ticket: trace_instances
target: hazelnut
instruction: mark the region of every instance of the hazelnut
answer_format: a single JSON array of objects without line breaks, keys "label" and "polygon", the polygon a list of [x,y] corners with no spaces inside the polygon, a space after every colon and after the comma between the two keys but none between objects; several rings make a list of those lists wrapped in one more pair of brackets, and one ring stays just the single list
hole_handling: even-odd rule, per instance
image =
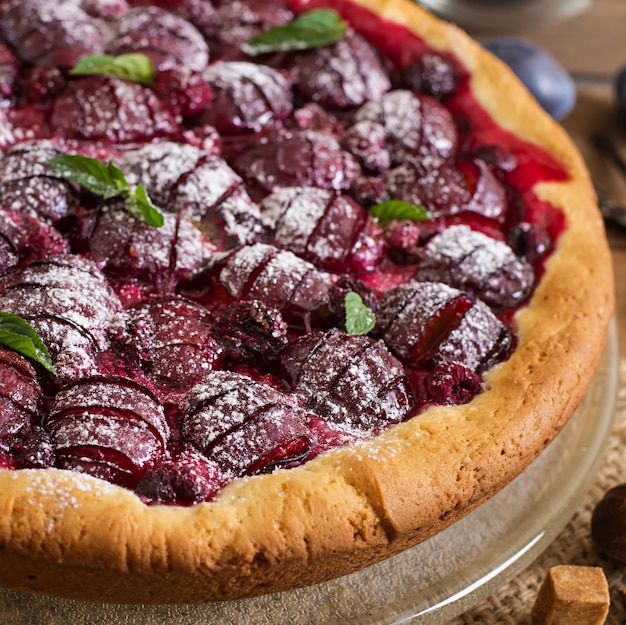
[{"label": "hazelnut", "polygon": [[591,532],[592,538],[598,549],[606,555],[619,561],[626,563],[626,484],[622,484],[608,490],[596,506],[593,513],[591,523]]}]

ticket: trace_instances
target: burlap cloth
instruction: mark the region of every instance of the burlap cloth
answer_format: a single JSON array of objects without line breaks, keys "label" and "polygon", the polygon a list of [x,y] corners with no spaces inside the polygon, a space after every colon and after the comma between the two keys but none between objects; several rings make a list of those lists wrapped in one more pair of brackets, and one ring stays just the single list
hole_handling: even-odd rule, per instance
[{"label": "burlap cloth", "polygon": [[451,621],[448,625],[468,625],[472,624],[491,625],[531,625],[530,612],[540,585],[548,569],[559,564],[587,565],[603,567],[611,590],[611,606],[609,615],[606,621],[606,625],[623,625],[626,621],[626,611],[618,595],[619,587],[626,588],[626,567],[603,556],[596,551],[590,537],[590,520],[595,505],[609,488],[626,481],[626,357],[620,360],[619,390],[616,406],[615,427],[595,480],[576,513],[554,542],[523,572],[497,592],[477,606]]}]

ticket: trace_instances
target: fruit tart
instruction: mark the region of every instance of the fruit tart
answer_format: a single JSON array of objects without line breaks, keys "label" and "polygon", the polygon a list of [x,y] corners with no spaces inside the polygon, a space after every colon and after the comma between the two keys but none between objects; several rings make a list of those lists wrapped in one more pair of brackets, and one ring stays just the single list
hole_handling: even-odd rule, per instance
[{"label": "fruit tart", "polygon": [[519,475],[555,437],[584,397],[602,353],[613,308],[611,259],[587,170],[568,137],[541,109],[507,68],[462,32],[405,0],[3,0],[0,11],[0,584],[18,589],[104,602],[177,603],[222,601],[319,583],[357,570],[426,540],[466,515]]}]

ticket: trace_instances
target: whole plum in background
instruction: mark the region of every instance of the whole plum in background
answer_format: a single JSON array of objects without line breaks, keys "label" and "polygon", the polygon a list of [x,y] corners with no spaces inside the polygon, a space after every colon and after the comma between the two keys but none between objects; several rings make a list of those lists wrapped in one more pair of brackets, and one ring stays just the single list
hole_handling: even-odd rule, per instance
[{"label": "whole plum in background", "polygon": [[576,100],[576,86],[574,80],[560,63],[545,51],[525,40],[512,37],[497,37],[482,41],[484,47],[507,64],[524,84],[542,107],[556,120],[562,120],[573,110]]}]

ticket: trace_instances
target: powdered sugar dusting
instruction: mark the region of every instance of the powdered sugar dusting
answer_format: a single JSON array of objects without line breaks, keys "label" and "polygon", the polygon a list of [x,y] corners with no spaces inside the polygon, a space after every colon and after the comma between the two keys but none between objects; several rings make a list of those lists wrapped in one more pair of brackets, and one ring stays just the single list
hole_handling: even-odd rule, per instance
[{"label": "powdered sugar dusting", "polygon": [[220,272],[220,282],[229,292],[235,299],[241,299],[244,295],[244,289],[248,282],[250,274],[262,263],[274,253],[274,248],[266,244],[255,244],[255,245],[243,247],[229,258]]},{"label": "powdered sugar dusting", "polygon": [[332,193],[326,190],[307,187],[289,187],[276,191],[265,198],[261,205],[263,216],[274,230],[274,238],[279,245],[284,246],[296,254],[303,254],[306,250],[309,239],[326,210],[327,205],[332,198]]}]

